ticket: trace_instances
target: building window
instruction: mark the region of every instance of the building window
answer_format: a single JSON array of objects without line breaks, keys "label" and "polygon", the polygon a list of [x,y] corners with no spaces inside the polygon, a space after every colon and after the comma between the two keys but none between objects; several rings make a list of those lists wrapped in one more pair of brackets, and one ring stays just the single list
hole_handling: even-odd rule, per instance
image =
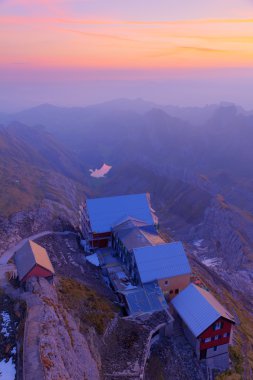
[{"label": "building window", "polygon": [[217,346],[215,346],[214,348],[213,346],[213,351],[217,351]]},{"label": "building window", "polygon": [[223,326],[222,322],[218,322],[213,325],[213,330],[215,331],[221,329]]},{"label": "building window", "polygon": [[219,339],[219,336],[217,334],[214,339],[217,340]]},{"label": "building window", "polygon": [[167,287],[168,284],[168,281],[167,279],[164,283]]},{"label": "building window", "polygon": [[211,342],[211,337],[207,337],[209,338],[205,338],[205,343]]},{"label": "building window", "polygon": [[176,289],[175,292],[175,294],[178,294],[179,293],[179,289]]},{"label": "building window", "polygon": [[226,332],[228,333],[224,333],[223,337],[226,338],[230,336],[230,333]]}]

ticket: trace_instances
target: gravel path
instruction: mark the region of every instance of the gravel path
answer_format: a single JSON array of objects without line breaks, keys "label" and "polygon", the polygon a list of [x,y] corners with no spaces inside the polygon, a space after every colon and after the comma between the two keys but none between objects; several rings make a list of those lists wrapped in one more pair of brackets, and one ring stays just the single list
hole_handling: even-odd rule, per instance
[{"label": "gravel path", "polygon": [[17,251],[29,240],[35,240],[41,237],[48,235],[60,235],[77,234],[71,231],[58,232],[52,231],[42,231],[42,232],[32,235],[31,236],[20,241],[20,242],[3,253],[0,259],[0,265],[7,264],[8,261],[12,258],[16,251]]}]

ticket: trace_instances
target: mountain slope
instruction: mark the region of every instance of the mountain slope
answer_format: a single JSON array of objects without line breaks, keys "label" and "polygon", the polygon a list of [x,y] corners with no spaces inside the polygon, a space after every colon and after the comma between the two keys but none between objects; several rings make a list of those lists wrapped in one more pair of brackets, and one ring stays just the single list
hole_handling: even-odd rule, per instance
[{"label": "mountain slope", "polygon": [[[244,349],[244,355],[250,357],[249,366],[253,365],[251,334],[246,320],[251,321],[253,292],[252,286],[253,248],[253,119],[232,106],[219,107],[212,111],[202,125],[195,125],[171,116],[159,108],[139,106],[141,111],[120,100],[117,107],[113,108],[113,103],[81,109],[60,109],[46,105],[25,113],[22,117],[34,127],[13,123],[6,127],[0,127],[0,200],[1,214],[9,217],[0,219],[0,239],[8,247],[10,237],[17,240],[31,232],[62,225],[61,220],[77,226],[78,204],[84,193],[99,196],[150,191],[153,205],[158,214],[162,233],[184,241],[192,261],[213,279],[218,278],[228,292],[226,299],[230,297],[240,324],[239,328],[249,342]],[[91,178],[88,169],[98,167],[104,162],[113,166],[106,178],[100,179]],[[242,320],[239,308],[248,316]]]},{"label": "mountain slope", "polygon": [[[64,188],[70,184],[76,188],[85,189],[82,179],[82,168],[77,159],[56,142],[50,134],[42,129],[34,129],[18,123],[14,123],[5,128],[0,128],[0,215],[7,216],[15,212],[37,205],[44,199],[58,200],[59,204],[63,198]],[[63,203],[67,203],[67,197],[66,195]]]}]

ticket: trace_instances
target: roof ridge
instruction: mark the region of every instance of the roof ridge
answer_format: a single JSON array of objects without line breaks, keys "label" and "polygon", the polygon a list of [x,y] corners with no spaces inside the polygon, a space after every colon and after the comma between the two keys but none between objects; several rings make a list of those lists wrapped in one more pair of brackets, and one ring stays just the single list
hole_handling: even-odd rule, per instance
[{"label": "roof ridge", "polygon": [[[147,249],[151,249],[151,248],[153,249],[157,247],[160,247],[166,245],[172,245],[174,243],[181,243],[183,247],[182,241],[177,241],[175,242],[166,242],[159,244],[153,245],[142,247],[138,247],[133,249],[136,250],[142,249],[140,250]],[[162,237],[161,239],[163,240]]]},{"label": "roof ridge", "polygon": [[98,200],[102,199],[115,198],[125,197],[132,196],[145,195],[146,197],[148,193],[146,192],[142,193],[136,193],[128,194],[116,195],[112,195],[104,197],[87,198],[86,197],[86,201]]},{"label": "roof ridge", "polygon": [[[234,320],[233,316],[230,313],[219,301],[212,293],[203,288],[196,285],[197,284],[192,284],[196,289],[205,299],[213,308],[220,316],[225,318],[226,315],[227,317],[228,318]],[[209,301],[206,297],[206,295],[211,299],[210,301],[214,301],[214,303],[210,303]],[[218,304],[222,309],[221,311],[218,309],[216,304]],[[224,315],[225,313],[225,316]]]},{"label": "roof ridge", "polygon": [[[215,301],[215,298],[210,292],[203,288],[193,283],[190,283],[190,286],[193,286],[197,291],[199,295],[202,295],[206,303],[207,303],[212,306],[213,309],[221,316],[220,312],[215,308],[213,304],[211,304],[205,296],[205,294],[202,294],[204,293],[208,294],[213,297]],[[202,292],[203,290],[203,293]]]},{"label": "roof ridge", "polygon": [[[195,322],[195,323],[199,323],[198,317],[192,312],[192,308],[186,307],[185,308],[187,311],[191,316]],[[217,316],[215,316],[212,318],[212,322],[210,323],[214,323],[219,317],[219,314],[216,309]],[[194,334],[194,331],[188,326],[192,333]],[[206,299],[204,300],[207,302],[209,302]],[[191,283],[190,285],[195,285]],[[183,292],[182,290],[181,295]]]}]

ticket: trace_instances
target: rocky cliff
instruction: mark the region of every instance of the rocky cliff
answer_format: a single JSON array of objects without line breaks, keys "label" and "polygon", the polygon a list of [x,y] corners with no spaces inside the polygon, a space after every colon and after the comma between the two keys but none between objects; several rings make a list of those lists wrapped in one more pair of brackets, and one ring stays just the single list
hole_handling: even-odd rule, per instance
[{"label": "rocky cliff", "polygon": [[27,316],[25,328],[24,345],[24,378],[27,380],[34,380],[35,376],[40,379],[53,380],[57,379],[72,380],[74,379],[79,380],[87,379],[94,380],[100,379],[100,357],[94,357],[94,351],[91,352],[88,342],[79,330],[79,325],[69,312],[59,302],[55,288],[44,279],[40,278],[39,280],[31,279],[28,284],[27,292],[22,295],[27,304]]}]

